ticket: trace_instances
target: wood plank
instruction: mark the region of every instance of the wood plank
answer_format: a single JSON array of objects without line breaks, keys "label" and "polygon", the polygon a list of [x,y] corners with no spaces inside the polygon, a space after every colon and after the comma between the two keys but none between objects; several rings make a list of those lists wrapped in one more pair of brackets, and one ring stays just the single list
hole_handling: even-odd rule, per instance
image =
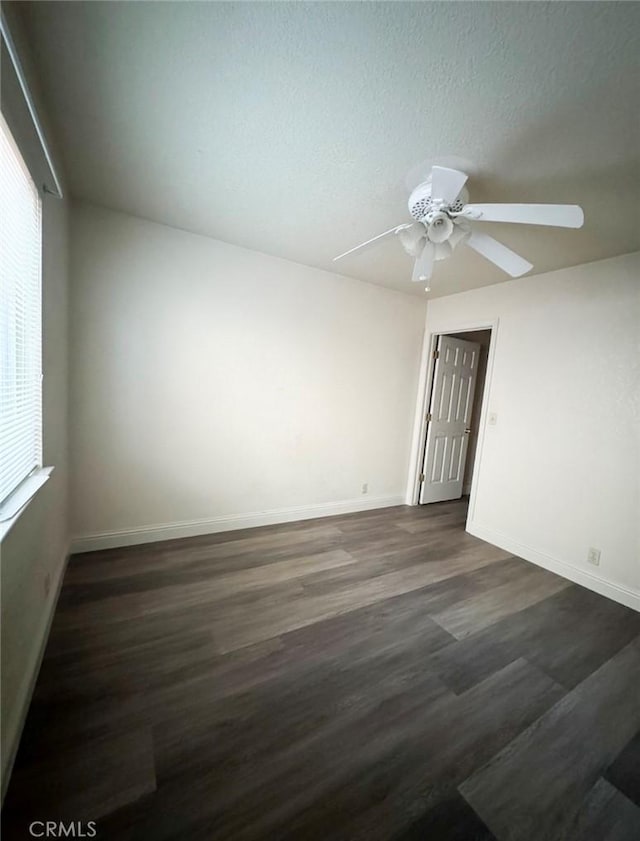
[{"label": "wood plank", "polygon": [[524,657],[569,689],[587,677],[640,633],[640,614],[576,585],[571,585],[560,592],[514,614],[483,630],[439,651],[430,658],[429,664],[453,691],[461,693],[520,656]]},{"label": "wood plank", "polygon": [[[404,702],[412,707],[451,695],[434,675],[422,670],[427,641],[422,635],[403,644],[378,650],[370,649],[356,660],[348,653],[333,658],[309,662],[302,659],[296,667],[281,671],[270,678],[212,703],[208,692],[191,692],[182,705],[184,715],[178,720],[173,716],[165,717],[154,730],[158,777],[163,780],[194,769],[194,751],[200,758],[198,766],[202,771],[218,766],[230,775],[232,768],[239,768],[244,775],[246,761],[271,763],[293,743],[317,740],[323,731],[359,727],[359,722],[377,714],[381,708],[392,705],[396,716]],[[439,630],[433,625],[436,638]]]},{"label": "wood plank", "polygon": [[472,551],[467,551],[452,559],[419,564],[357,583],[343,590],[324,595],[299,598],[292,604],[268,606],[258,614],[249,607],[240,606],[225,612],[224,617],[214,622],[214,634],[222,652],[227,652],[322,620],[375,602],[418,589],[464,572],[479,568],[503,559],[506,555],[500,550],[482,548]]},{"label": "wood plank", "polygon": [[567,838],[567,828],[575,818],[583,799],[604,770],[640,726],[640,709],[637,679],[640,672],[640,642],[636,639],[556,704],[554,708],[510,744],[490,762],[463,783],[459,790],[500,841],[524,841],[536,833],[547,841]]},{"label": "wood plank", "polygon": [[[372,743],[359,752],[350,747],[350,734],[343,734],[325,759],[316,760],[317,777],[299,797],[295,811],[290,809],[291,800],[283,812],[272,816],[274,823],[259,826],[288,841],[298,838],[319,838],[323,827],[328,824],[335,827],[332,837],[340,841],[357,838],[385,841],[409,826],[412,817],[433,808],[451,788],[474,768],[478,767],[562,696],[562,690],[524,661],[518,661],[477,687],[465,696],[441,698],[400,721],[396,732],[385,728],[385,739],[379,740],[372,734]],[[336,761],[342,766],[339,777],[330,772]],[[346,759],[353,753],[353,765]]]},{"label": "wood plank", "polygon": [[[260,756],[250,755],[245,762],[200,769],[196,787],[188,792],[178,777],[164,785],[166,806],[148,817],[143,833],[160,841],[175,837],[205,837],[207,828],[212,837],[239,839],[326,839],[328,833],[336,841],[354,838],[387,839],[408,825],[414,812],[439,800],[443,780],[454,782],[482,763],[558,698],[563,690],[522,660],[469,693],[467,697],[454,699],[420,669],[418,686],[400,682],[392,703],[347,707],[341,715],[328,715],[324,723],[299,741],[280,744],[279,750]],[[170,807],[176,797],[181,799],[180,819]]]},{"label": "wood plank", "polygon": [[603,777],[640,808],[640,730],[628,743],[605,771]]},{"label": "wood plank", "polygon": [[5,806],[17,816],[28,812],[35,801],[38,805],[37,814],[40,819],[72,821],[97,821],[103,816],[155,790],[156,786],[152,739],[149,729],[140,729],[66,748],[32,765],[16,770]]},{"label": "wood plank", "polygon": [[600,778],[588,794],[568,834],[572,841],[594,841],[594,839],[602,839],[608,841],[637,841],[640,837],[640,808],[604,779]]},{"label": "wood plank", "polygon": [[518,612],[568,587],[570,582],[552,573],[531,566],[516,580],[497,586],[489,591],[474,595],[432,616],[442,627],[458,639],[462,639],[497,622],[505,617]]},{"label": "wood plank", "polygon": [[316,545],[321,551],[342,538],[342,533],[337,527],[329,525],[310,525],[292,530],[287,524],[274,530],[264,529],[245,530],[241,536],[235,532],[144,545],[139,547],[128,547],[72,556],[67,575],[70,583],[95,582],[142,572],[163,572],[168,566],[174,569],[204,563],[210,574],[217,572],[234,571],[246,564],[250,566],[267,564],[270,559],[281,560],[292,554],[312,554]]},{"label": "wood plank", "polygon": [[311,573],[355,563],[354,558],[342,548],[307,556],[302,556],[231,572],[184,584],[176,584],[158,589],[145,590],[111,597],[67,609],[59,622],[62,627],[73,628],[86,623],[90,618],[91,622],[100,623],[133,619],[139,616],[174,611],[177,605],[182,611],[205,604],[211,605],[228,598],[263,588],[272,588],[279,583],[287,584]]},{"label": "wood plank", "polygon": [[397,835],[394,841],[455,841],[496,841],[495,837],[461,796],[454,791],[410,825],[406,830]]}]

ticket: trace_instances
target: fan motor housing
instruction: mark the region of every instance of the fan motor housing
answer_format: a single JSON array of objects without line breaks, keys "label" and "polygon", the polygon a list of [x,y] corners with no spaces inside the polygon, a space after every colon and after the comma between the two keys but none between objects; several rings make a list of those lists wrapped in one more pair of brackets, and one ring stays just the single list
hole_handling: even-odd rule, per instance
[{"label": "fan motor housing", "polygon": [[447,213],[459,213],[468,201],[468,192],[464,187],[458,196],[451,204],[447,205],[437,206],[441,203],[432,201],[431,188],[431,180],[429,179],[416,187],[412,192],[408,201],[408,208],[412,217],[418,221],[423,221],[433,212],[437,210],[443,211]]}]

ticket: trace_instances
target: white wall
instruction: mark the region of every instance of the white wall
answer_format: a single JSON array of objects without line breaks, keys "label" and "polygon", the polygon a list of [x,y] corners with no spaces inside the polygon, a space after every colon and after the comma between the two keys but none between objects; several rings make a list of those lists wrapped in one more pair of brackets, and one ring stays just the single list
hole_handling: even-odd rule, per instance
[{"label": "white wall", "polygon": [[[640,308],[640,253],[508,282],[430,301],[426,321],[428,333],[499,320],[493,366],[489,373],[488,411],[498,413],[497,425],[483,427],[468,528],[472,533],[640,610],[640,365],[639,342]],[[602,550],[600,567],[594,567],[585,561],[590,546]]]},{"label": "white wall", "polygon": [[[78,203],[72,211],[72,387],[71,412],[73,527],[76,548],[116,545],[403,502],[426,304],[413,297],[93,206]],[[368,483],[368,495],[361,495],[362,483]]]}]

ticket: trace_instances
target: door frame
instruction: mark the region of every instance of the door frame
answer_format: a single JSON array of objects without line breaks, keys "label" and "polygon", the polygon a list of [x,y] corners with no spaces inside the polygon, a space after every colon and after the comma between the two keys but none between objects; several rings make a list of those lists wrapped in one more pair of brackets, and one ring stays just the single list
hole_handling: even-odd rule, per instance
[{"label": "door frame", "polygon": [[435,324],[425,331],[417,402],[406,503],[415,506],[419,504],[420,486],[419,478],[421,473],[426,441],[428,404],[431,394],[435,365],[434,353],[438,339],[442,335],[487,330],[491,331],[480,417],[477,447],[471,483],[469,508],[467,522],[472,522],[475,507],[477,483],[484,446],[486,422],[488,411],[499,322],[499,318],[491,319],[485,318],[470,322]]}]

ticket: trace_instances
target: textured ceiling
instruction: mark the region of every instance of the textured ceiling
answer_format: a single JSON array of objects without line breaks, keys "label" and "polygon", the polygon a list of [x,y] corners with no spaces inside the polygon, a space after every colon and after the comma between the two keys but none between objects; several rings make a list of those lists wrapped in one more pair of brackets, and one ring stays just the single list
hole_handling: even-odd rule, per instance
[{"label": "textured ceiling", "polygon": [[[100,204],[313,266],[334,270],[332,256],[407,219],[405,176],[418,162],[455,156],[474,162],[475,175],[469,183],[471,200],[580,203],[586,212],[586,226],[580,231],[494,224],[481,226],[535,264],[533,274],[640,249],[638,205],[640,180],[639,63],[640,3],[551,2],[339,3],[44,2],[18,4],[41,70],[42,83],[73,194]],[[424,295],[410,280],[411,262],[394,239],[337,264],[342,274]],[[433,297],[506,279],[504,274],[464,247],[436,267]]]}]

